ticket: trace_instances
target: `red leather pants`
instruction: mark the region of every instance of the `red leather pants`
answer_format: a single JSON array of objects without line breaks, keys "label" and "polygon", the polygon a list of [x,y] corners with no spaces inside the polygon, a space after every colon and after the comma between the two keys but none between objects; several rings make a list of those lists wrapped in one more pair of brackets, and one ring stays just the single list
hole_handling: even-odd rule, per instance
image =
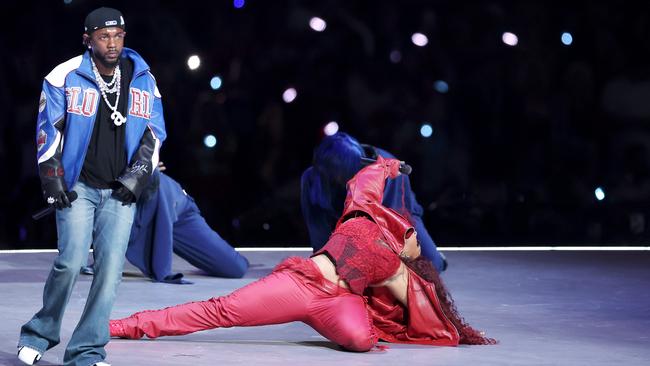
[{"label": "red leather pants", "polygon": [[363,297],[352,293],[323,278],[317,266],[309,259],[294,257],[285,261],[273,273],[226,296],[212,298],[206,301],[192,302],[159,310],[138,312],[127,318],[110,321],[111,336],[115,336],[136,339],[146,335],[150,338],[173,335],[182,335],[198,331],[222,327],[270,325],[298,321],[302,321],[330,340],[349,350],[362,352],[370,350],[378,340]]}]

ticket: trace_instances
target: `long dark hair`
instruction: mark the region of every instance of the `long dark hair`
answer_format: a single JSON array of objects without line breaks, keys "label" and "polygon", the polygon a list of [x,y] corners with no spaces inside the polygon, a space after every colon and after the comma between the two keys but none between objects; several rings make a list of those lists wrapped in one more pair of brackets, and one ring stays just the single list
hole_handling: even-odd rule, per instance
[{"label": "long dark hair", "polygon": [[408,267],[425,280],[433,284],[435,288],[436,294],[440,302],[444,312],[447,317],[453,324],[459,332],[461,344],[482,345],[489,345],[498,343],[498,341],[492,338],[486,337],[479,331],[470,326],[458,312],[451,295],[447,289],[432,263],[424,257],[421,256],[414,260],[402,259]]}]

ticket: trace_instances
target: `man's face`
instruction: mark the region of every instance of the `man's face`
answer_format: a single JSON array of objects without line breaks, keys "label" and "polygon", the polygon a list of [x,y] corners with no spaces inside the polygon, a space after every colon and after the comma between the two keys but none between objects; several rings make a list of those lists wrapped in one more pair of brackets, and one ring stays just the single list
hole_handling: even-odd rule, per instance
[{"label": "man's face", "polygon": [[107,67],[115,67],[118,63],[123,49],[126,32],[122,29],[117,27],[111,27],[107,28],[103,28],[95,31],[89,36],[88,35],[90,47],[91,45],[93,57]]}]

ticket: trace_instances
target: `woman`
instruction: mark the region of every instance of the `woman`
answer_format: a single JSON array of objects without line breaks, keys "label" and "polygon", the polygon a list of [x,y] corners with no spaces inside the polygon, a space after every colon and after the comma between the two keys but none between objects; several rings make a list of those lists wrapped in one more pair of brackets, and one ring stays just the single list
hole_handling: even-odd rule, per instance
[{"label": "woman", "polygon": [[[341,216],[346,195],[346,183],[351,178],[361,169],[364,158],[374,160],[379,156],[386,158],[395,158],[392,154],[382,149],[370,145],[360,144],[354,137],[342,132],[325,137],[314,151],[312,166],[306,169],[301,178],[301,206],[304,219],[307,226],[311,244],[314,251],[320,250],[325,244],[333,231],[338,220]],[[389,180],[385,186],[382,205],[395,210],[409,219],[418,233],[419,241],[421,245],[422,255],[431,261],[439,273],[445,270],[447,266],[447,262],[442,253],[438,252],[434,241],[426,229],[422,220],[423,208],[417,201],[407,175],[401,175],[395,179]]]},{"label": "woman", "polygon": [[[415,231],[410,223],[396,212],[381,205],[386,178],[396,178],[399,174],[399,160],[378,158],[376,163],[364,168],[349,182],[344,212],[327,244],[309,259],[294,257],[286,259],[271,274],[228,295],[199,302],[193,302],[160,310],[139,312],[126,318],[110,322],[111,336],[136,339],[146,335],[151,338],[170,335],[179,335],[220,327],[265,325],[301,321],[309,325],[328,339],[351,351],[368,351],[381,339],[391,342],[454,346],[460,344],[494,344],[495,340],[484,337],[477,331],[465,324],[456,312],[452,302],[429,261],[417,261],[420,251]],[[415,271],[423,273],[427,280],[418,275]]]}]

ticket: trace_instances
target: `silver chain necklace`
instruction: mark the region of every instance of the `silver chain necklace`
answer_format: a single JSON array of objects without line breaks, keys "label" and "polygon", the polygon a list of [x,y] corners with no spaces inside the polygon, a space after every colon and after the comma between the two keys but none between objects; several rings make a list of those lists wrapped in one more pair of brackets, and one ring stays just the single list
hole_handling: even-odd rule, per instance
[{"label": "silver chain necklace", "polygon": [[[94,61],[91,56],[92,69],[103,99],[112,113],[110,117],[116,126],[120,126],[126,122],[126,118],[117,110],[119,102],[121,87],[121,71],[118,63],[114,71],[112,80],[108,83],[104,81],[100,74]],[[107,97],[107,94],[112,94],[116,93],[115,105],[111,105]]]}]

